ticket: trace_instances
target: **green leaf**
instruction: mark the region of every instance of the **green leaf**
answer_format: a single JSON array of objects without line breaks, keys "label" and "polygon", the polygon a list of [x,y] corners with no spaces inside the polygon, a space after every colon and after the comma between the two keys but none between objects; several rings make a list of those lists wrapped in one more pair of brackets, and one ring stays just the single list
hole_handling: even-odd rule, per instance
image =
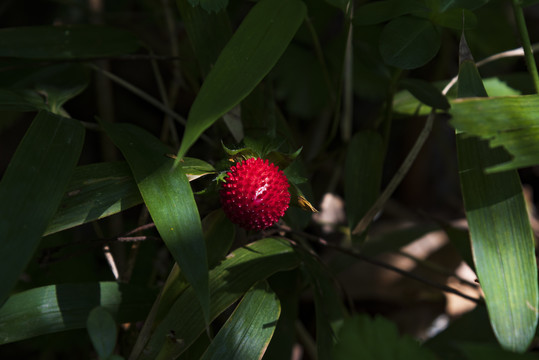
[{"label": "green leaf", "polygon": [[[524,352],[535,334],[538,316],[537,310],[538,300],[537,265],[535,260],[534,237],[529,221],[518,173],[513,170],[492,174],[485,174],[484,169],[501,162],[509,161],[509,155],[502,148],[490,149],[486,141],[473,137],[466,137],[464,133],[457,133],[457,151],[462,192],[472,245],[475,266],[481,287],[485,295],[485,300],[494,332],[502,347],[510,351]],[[463,57],[460,65],[458,91],[458,96],[486,96],[480,77],[463,37],[461,41],[461,53]]]},{"label": "green leaf", "polygon": [[190,147],[202,133],[206,129],[224,114],[246,97],[272,68],[285,50],[304,18],[306,10],[304,4],[298,0],[260,0],[251,10],[221,53],[217,61],[205,81],[191,108],[182,142],[178,154],[178,158],[182,158]]},{"label": "green leaf", "polygon": [[209,13],[214,12],[220,12],[218,11],[225,9],[228,4],[228,0],[188,0],[189,4],[194,7],[199,6]]},{"label": "green leaf", "polygon": [[436,24],[445,27],[457,30],[468,29],[474,29],[477,25],[477,19],[474,13],[469,10],[462,9],[458,8],[453,8],[449,10],[439,13],[434,14],[429,18]]},{"label": "green leaf", "polygon": [[264,355],[263,360],[278,360],[290,358],[296,341],[296,328],[299,311],[298,305],[303,288],[301,285],[302,274],[300,269],[296,269],[289,271],[285,271],[277,273],[271,276],[268,281],[272,289],[278,296],[281,307],[281,311],[274,334]]},{"label": "green leaf", "polygon": [[483,6],[483,5],[487,4],[490,0],[440,0],[440,11],[446,11],[452,9],[458,10],[463,9],[473,10]]},{"label": "green leaf", "polygon": [[222,209],[217,209],[205,217],[202,222],[206,244],[208,251],[208,263],[210,268],[212,268],[225,258],[229,251],[235,238],[235,231],[236,227],[234,225],[226,216]]},{"label": "green leaf", "polygon": [[103,26],[83,25],[65,25],[61,26],[41,26],[6,28],[0,30],[0,57],[7,57],[41,59],[64,59],[93,58],[109,56],[117,56],[136,51],[139,46],[138,40],[130,33],[125,30]]},{"label": "green leaf", "polygon": [[0,305],[5,300],[35,251],[42,235],[57,209],[81,151],[84,139],[84,129],[77,121],[57,116],[47,112],[40,112],[36,116],[19,145],[0,183],[0,242],[0,271],[2,278],[0,285]]},{"label": "green leaf", "polygon": [[22,112],[27,111],[34,111],[37,109],[44,110],[48,107],[44,103],[44,98],[37,92],[32,90],[10,89],[0,89],[0,110],[5,111],[18,111]]},{"label": "green leaf", "polygon": [[333,275],[318,258],[314,257],[310,252],[303,251],[298,253],[301,257],[305,266],[308,280],[313,290],[315,306],[316,322],[316,341],[318,359],[323,360],[328,360],[332,359],[331,352],[337,338],[337,334],[341,328],[344,320],[347,314],[339,294],[335,286],[335,279],[331,276]]},{"label": "green leaf", "polygon": [[418,79],[406,78],[400,84],[413,95],[417,99],[422,103],[432,108],[446,110],[450,108],[450,105],[446,97],[435,86],[430,83],[423,80]]},{"label": "green leaf", "polygon": [[477,306],[475,309],[463,315],[454,321],[444,330],[432,338],[426,341],[424,346],[437,354],[441,359],[446,360],[460,359],[464,356],[458,348],[458,344],[462,342],[472,342],[486,344],[488,343],[497,345],[496,339],[491,328],[487,311],[484,306]]},{"label": "green leaf", "polygon": [[102,306],[98,306],[91,310],[88,316],[87,323],[87,330],[95,350],[100,358],[105,359],[112,355],[113,352],[116,345],[117,337],[117,326],[112,314]]},{"label": "green leaf", "polygon": [[[236,301],[256,283],[279,271],[290,269],[298,265],[299,261],[289,243],[281,239],[267,238],[238,249],[228,256],[226,260],[210,271],[210,282],[211,296],[210,319],[214,319]],[[173,358],[179,355],[189,347],[205,329],[205,323],[203,315],[196,303],[197,301],[193,289],[189,286],[180,296],[169,309],[168,314],[158,325],[142,351],[130,355],[132,359],[155,359],[159,356],[166,358]]]},{"label": "green leaf", "polygon": [[190,43],[193,49],[195,59],[198,61],[203,76],[209,73],[220,53],[232,35],[232,30],[227,12],[223,11],[216,13],[209,13],[198,6],[194,6],[187,1],[183,0],[175,0]]},{"label": "green leaf", "polygon": [[493,344],[484,344],[469,342],[464,342],[456,344],[456,345],[468,359],[478,359],[501,360],[511,359],[512,360],[537,360],[537,354],[532,353],[518,354],[513,353],[502,349],[498,346]]},{"label": "green leaf", "polygon": [[[89,80],[88,72],[81,64],[60,64],[45,67],[32,65],[25,66],[20,69],[15,69],[8,72],[3,72],[0,82],[0,110],[13,110],[17,111],[40,110],[48,110],[54,113],[60,113],[61,108],[65,102],[81,93],[86,87]],[[4,66],[11,67],[16,67],[15,63],[12,61]]]},{"label": "green leaf", "polygon": [[210,174],[214,174],[217,172],[214,167],[210,164],[202,160],[194,158],[185,157],[180,160],[180,164],[189,181],[194,180],[202,176]]},{"label": "green leaf", "polygon": [[353,20],[355,25],[359,25],[361,26],[378,24],[401,16],[416,13],[426,13],[430,10],[425,5],[423,1],[415,0],[410,1],[394,0],[386,0],[382,1],[371,2],[361,6],[358,8]]},{"label": "green leaf", "polygon": [[168,152],[167,147],[156,138],[142,129],[130,124],[115,124],[101,121],[103,128],[122,152],[128,163],[133,173],[141,194],[159,233],[173,257],[178,264],[189,283],[193,285],[206,319],[208,318],[209,300],[207,255],[201,227],[201,223],[198,211],[190,185],[182,167],[173,167],[173,160],[165,156]]},{"label": "green leaf", "polygon": [[85,328],[88,316],[91,310],[97,306],[102,306],[114,316],[118,323],[130,322],[144,319],[156,295],[154,291],[130,285],[113,282],[101,282],[99,283],[75,284],[63,284],[46,286],[32,289],[11,296],[0,310],[0,344],[4,344],[31,338],[36,336],[69,330]]},{"label": "green leaf", "polygon": [[385,62],[390,65],[403,69],[412,69],[420,67],[426,64],[437,54],[441,44],[441,32],[430,20],[406,16],[404,16],[394,19],[385,26],[380,37],[380,52]]},{"label": "green leaf", "polygon": [[383,141],[380,135],[373,131],[362,131],[353,136],[348,146],[345,164],[345,181],[344,188],[346,212],[349,227],[353,229],[374,203],[378,197],[380,192],[382,171],[384,160],[384,146]]},{"label": "green leaf", "polygon": [[[178,268],[176,263],[172,269],[161,292],[155,302],[150,313],[147,318],[135,345],[132,350],[136,355],[140,352],[150,337],[152,329],[165,317],[171,307],[177,299],[189,285],[185,278]],[[221,262],[229,251],[231,245],[235,238],[235,226],[228,220],[221,208],[214,211],[205,217],[202,222],[207,251],[209,268],[213,268]],[[207,347],[206,345],[200,354],[200,356]],[[204,343],[204,339],[200,339],[200,343]]]},{"label": "green leaf", "polygon": [[[394,112],[401,114],[411,115],[415,114],[418,106],[423,104],[407,90],[401,90],[394,96],[393,107]],[[484,86],[486,89],[489,96],[512,96],[519,95],[522,93],[509,86],[506,79],[495,77],[497,78],[489,78],[484,80]],[[427,115],[431,112],[431,107],[421,106],[418,115]],[[447,84],[447,80],[442,82],[436,82],[433,84],[437,90],[437,92],[441,92],[441,89]],[[459,100],[457,102],[465,102],[469,100]],[[478,117],[470,117],[470,119],[475,119]]]},{"label": "green leaf", "polygon": [[398,360],[418,359],[425,360],[434,360],[437,358],[427,349],[421,347],[417,341],[406,335],[400,336],[396,325],[383,317],[377,315],[373,320],[367,315],[359,315],[346,320],[345,321],[339,333],[339,340],[334,349],[332,359],[339,360],[359,359]]},{"label": "green leaf", "polygon": [[201,360],[208,360],[261,359],[273,335],[280,312],[280,305],[276,296],[265,281],[258,284],[247,292],[234,312],[220,330],[213,340]]},{"label": "green leaf", "polygon": [[125,162],[106,162],[77,167],[74,171],[58,209],[45,231],[44,236],[57,232],[106,217],[142,203],[142,198],[128,166]]},{"label": "green leaf", "polygon": [[489,165],[487,172],[494,172],[530,166],[539,164],[539,122],[537,118],[537,112],[539,108],[539,94],[523,96],[481,99],[477,98],[456,100],[450,112],[452,116],[451,124],[458,130],[468,135],[474,135],[486,140],[492,148],[502,146],[511,154],[513,158],[504,158]]}]

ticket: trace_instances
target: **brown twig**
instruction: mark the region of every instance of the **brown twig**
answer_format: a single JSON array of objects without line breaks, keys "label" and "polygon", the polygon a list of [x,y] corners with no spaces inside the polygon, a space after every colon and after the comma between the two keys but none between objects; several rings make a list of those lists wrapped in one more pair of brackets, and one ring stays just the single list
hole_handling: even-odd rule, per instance
[{"label": "brown twig", "polygon": [[422,277],[413,273],[404,270],[379,260],[360,253],[356,250],[351,248],[345,248],[339,245],[331,243],[322,238],[306,233],[299,231],[293,230],[285,226],[281,226],[282,229],[286,231],[300,236],[310,241],[313,241],[325,247],[333,249],[347,255],[374,265],[394,272],[445,292],[454,294],[478,304],[484,303],[482,299],[473,297],[465,294],[453,288]]},{"label": "brown twig", "polygon": [[[87,248],[108,245],[113,243],[126,242],[139,242],[149,240],[160,240],[160,238],[152,235],[132,236],[134,234],[155,227],[155,223],[150,223],[138,227],[129,231],[129,232],[114,237],[95,240],[86,240],[63,244],[43,249],[41,254],[38,259],[39,264],[42,266],[48,264],[65,260],[83,253]],[[81,246],[84,248],[71,251],[70,253],[60,256],[54,257],[54,255],[65,249],[77,246]]]}]

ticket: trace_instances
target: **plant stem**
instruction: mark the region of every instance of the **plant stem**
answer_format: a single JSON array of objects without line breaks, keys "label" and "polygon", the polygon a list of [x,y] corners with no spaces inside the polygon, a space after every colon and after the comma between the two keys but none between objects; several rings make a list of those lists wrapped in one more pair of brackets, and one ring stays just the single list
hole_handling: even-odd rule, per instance
[{"label": "plant stem", "polygon": [[533,82],[535,87],[536,93],[539,93],[539,76],[533,53],[533,52],[526,24],[522,7],[522,0],[512,0],[514,14],[521,40],[524,51],[526,64],[529,72],[532,77]]},{"label": "plant stem", "polygon": [[434,109],[428,116],[424,126],[415,143],[398,170],[377,200],[355,227],[351,234],[355,235],[360,234],[366,230],[368,226],[376,215],[384,206],[403,179],[411,167],[417,156],[427,139],[431,131],[435,114]]},{"label": "plant stem", "polygon": [[336,98],[335,90],[329,73],[325,59],[319,39],[315,29],[309,17],[306,17],[305,23],[311,35],[314,47],[315,52],[323,72],[324,80],[326,83],[328,94],[331,100],[332,105],[334,105]]},{"label": "plant stem", "polygon": [[389,144],[389,139],[390,135],[393,116],[393,107],[394,95],[396,91],[398,83],[402,74],[402,70],[396,68],[393,73],[388,86],[388,90],[384,115],[383,121],[381,125],[381,132],[384,142],[384,151],[386,154]]},{"label": "plant stem", "polygon": [[352,42],[353,38],[353,24],[352,20],[353,16],[353,5],[351,1],[349,1],[347,6],[348,26],[348,30],[346,46],[344,57],[343,72],[343,80],[344,84],[343,95],[343,106],[341,128],[341,138],[347,144],[350,140],[352,135],[353,103],[353,46]]}]

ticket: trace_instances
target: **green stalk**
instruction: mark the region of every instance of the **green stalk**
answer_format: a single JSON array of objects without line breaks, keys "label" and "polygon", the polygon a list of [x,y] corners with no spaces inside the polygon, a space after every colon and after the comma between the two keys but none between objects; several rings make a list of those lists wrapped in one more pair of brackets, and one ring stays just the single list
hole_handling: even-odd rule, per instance
[{"label": "green stalk", "polygon": [[527,66],[529,72],[532,77],[535,87],[536,93],[539,93],[539,76],[533,53],[533,52],[528,32],[526,25],[523,11],[522,6],[522,0],[512,0],[512,4],[517,25],[525,55],[525,59]]}]

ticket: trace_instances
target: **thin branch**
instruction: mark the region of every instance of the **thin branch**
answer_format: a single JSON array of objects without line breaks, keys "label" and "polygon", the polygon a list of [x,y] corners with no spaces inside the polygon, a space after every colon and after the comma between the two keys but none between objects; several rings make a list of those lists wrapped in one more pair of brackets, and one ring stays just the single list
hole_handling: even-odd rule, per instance
[{"label": "thin branch", "polygon": [[71,252],[62,256],[54,257],[54,255],[65,249],[80,246],[84,247],[86,249],[92,247],[103,246],[107,246],[114,243],[123,242],[139,242],[149,240],[160,240],[159,237],[149,235],[139,236],[133,236],[133,234],[155,227],[155,223],[149,223],[135,228],[124,234],[119,235],[115,237],[98,239],[99,240],[86,240],[63,244],[43,249],[38,261],[41,265],[61,261],[75,256],[84,252],[84,249]]},{"label": "thin branch", "polygon": [[382,193],[356,226],[352,232],[353,236],[359,234],[365,231],[376,215],[384,206],[410,169],[418,154],[430,134],[435,116],[435,110],[433,109],[427,118],[424,126],[415,143],[398,170]]},{"label": "thin branch", "polygon": [[371,257],[361,254],[357,250],[349,248],[343,248],[342,246],[330,243],[324,239],[304,232],[293,230],[287,227],[282,226],[282,229],[292,233],[294,233],[307,239],[308,240],[316,242],[325,247],[333,249],[349,256],[353,257],[371,264],[397,273],[405,277],[407,277],[422,283],[445,292],[454,294],[478,304],[484,303],[482,299],[473,297],[465,294],[453,288],[422,277],[389,264]]},{"label": "thin branch", "polygon": [[[161,102],[141,89],[128,82],[117,76],[105,70],[100,68],[93,64],[86,64],[91,68],[96,71],[101,73],[106,76],[114,82],[121,86],[125,88],[134,94],[150,103],[181,124],[185,126],[187,122],[186,119],[181,116],[169,108]],[[203,140],[213,147],[217,147],[216,142],[207,136],[202,133],[201,138]]]},{"label": "thin branch", "polygon": [[[152,59],[151,64],[152,68],[157,84],[160,95],[163,103],[167,108],[171,109],[172,107],[169,100],[169,95],[166,90],[162,76],[156,61]],[[172,138],[173,144],[178,147],[180,142],[177,133],[175,125],[173,119],[167,114],[165,114],[164,122],[162,127],[161,140],[166,142],[169,133]]]},{"label": "thin branch", "polygon": [[474,289],[478,289],[480,287],[476,283],[466,280],[449,270],[444,268],[443,267],[429,261],[423,260],[416,257],[412,255],[402,251],[396,251],[395,254],[405,257],[413,261],[430,270],[440,273],[441,275],[448,276],[452,277],[456,279],[462,284],[466,285]]}]

